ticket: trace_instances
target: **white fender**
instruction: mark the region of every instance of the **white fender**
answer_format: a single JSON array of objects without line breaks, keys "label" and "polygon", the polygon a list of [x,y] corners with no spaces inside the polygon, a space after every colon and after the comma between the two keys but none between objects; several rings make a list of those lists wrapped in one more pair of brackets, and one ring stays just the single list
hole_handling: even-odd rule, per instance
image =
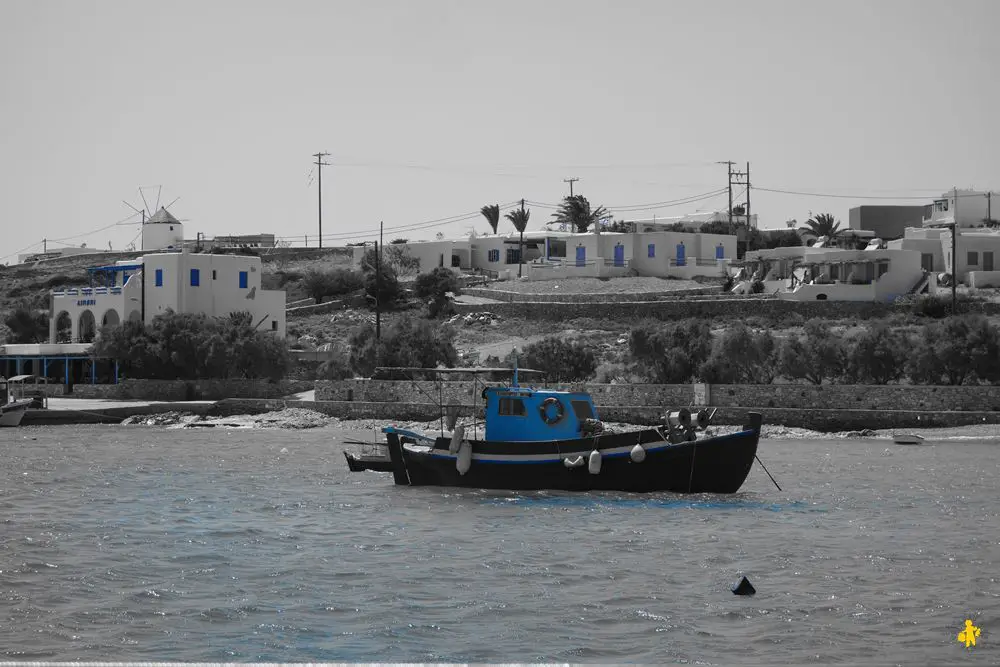
[{"label": "white fender", "polygon": [[644,461],[646,457],[646,452],[641,444],[636,444],[630,452],[630,457],[632,461],[636,463],[640,463]]},{"label": "white fender", "polygon": [[470,442],[465,440],[460,443],[456,464],[456,467],[459,473],[463,475],[467,473],[471,466],[472,456],[472,448]]},{"label": "white fender", "polygon": [[564,463],[565,467],[570,468],[574,468],[582,466],[584,464],[585,460],[583,456],[577,456],[573,458],[565,458]]},{"label": "white fender", "polygon": [[459,451],[460,445],[464,437],[464,424],[456,424],[454,428],[453,433],[449,447],[449,453],[454,454]]},{"label": "white fender", "polygon": [[589,454],[589,463],[588,467],[591,474],[599,474],[601,469],[602,457],[601,453],[595,449]]}]

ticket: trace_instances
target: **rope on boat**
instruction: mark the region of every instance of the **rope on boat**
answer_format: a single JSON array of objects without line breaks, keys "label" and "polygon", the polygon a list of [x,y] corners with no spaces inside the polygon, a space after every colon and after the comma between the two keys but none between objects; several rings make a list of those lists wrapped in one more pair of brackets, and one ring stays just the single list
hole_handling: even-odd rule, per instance
[{"label": "rope on boat", "polygon": [[778,484],[774,478],[767,469],[759,458],[755,452],[755,458],[757,461],[765,471],[765,472],[774,484],[779,491],[782,491],[781,487]]}]

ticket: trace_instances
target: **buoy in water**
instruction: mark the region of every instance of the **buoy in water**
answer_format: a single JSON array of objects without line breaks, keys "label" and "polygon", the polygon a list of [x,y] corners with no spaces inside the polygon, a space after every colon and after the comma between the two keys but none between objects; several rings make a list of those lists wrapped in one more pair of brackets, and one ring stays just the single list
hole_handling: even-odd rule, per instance
[{"label": "buoy in water", "polygon": [[589,463],[588,468],[590,473],[595,475],[600,473],[602,461],[602,454],[596,449],[589,454]]},{"label": "buoy in water", "polygon": [[630,452],[630,457],[632,461],[636,463],[640,463],[644,461],[646,457],[646,452],[641,444],[636,444]]},{"label": "buoy in water", "polygon": [[731,589],[735,595],[744,596],[751,596],[755,594],[756,590],[746,577],[744,576],[738,584]]}]

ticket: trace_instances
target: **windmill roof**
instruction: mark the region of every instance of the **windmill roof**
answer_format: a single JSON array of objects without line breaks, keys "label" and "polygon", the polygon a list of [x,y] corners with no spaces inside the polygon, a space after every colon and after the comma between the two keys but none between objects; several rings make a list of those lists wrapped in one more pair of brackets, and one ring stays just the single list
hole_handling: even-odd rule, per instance
[{"label": "windmill roof", "polygon": [[156,223],[164,223],[179,224],[180,221],[177,219],[163,207],[162,207],[147,220],[147,224]]}]

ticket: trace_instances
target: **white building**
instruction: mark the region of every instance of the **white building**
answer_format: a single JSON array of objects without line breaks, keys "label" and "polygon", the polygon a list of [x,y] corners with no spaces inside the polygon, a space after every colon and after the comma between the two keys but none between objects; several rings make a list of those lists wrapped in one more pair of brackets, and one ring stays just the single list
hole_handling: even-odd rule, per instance
[{"label": "white building", "polygon": [[[736,256],[736,236],[673,232],[624,233],[604,232],[596,228],[584,233],[543,230],[526,231],[523,236],[524,264],[519,266],[521,237],[518,233],[472,236],[466,240],[419,242],[392,245],[419,260],[419,272],[426,272],[442,266],[456,270],[465,269],[487,271],[506,279],[515,279],[520,272],[526,279],[537,280],[573,277],[604,277],[625,276],[632,270],[641,275],[686,278],[697,276],[724,277],[728,265]],[[354,264],[359,267],[366,248],[354,248]]]},{"label": "white building", "polygon": [[141,250],[146,251],[181,249],[184,245],[183,224],[162,207],[142,224],[141,237]]},{"label": "white building", "polygon": [[50,297],[50,343],[91,342],[100,327],[115,325],[127,319],[151,323],[155,316],[171,310],[177,313],[195,313],[215,317],[241,311],[252,312],[256,328],[275,332],[280,338],[285,336],[285,291],[261,290],[261,259],[254,256],[201,254],[172,252],[148,254],[134,260],[124,260],[112,265],[89,269],[95,286],[87,288],[72,288],[53,291]]},{"label": "white building", "polygon": [[930,205],[926,206],[922,222],[924,227],[946,226],[957,220],[959,228],[980,227],[988,224],[988,220],[996,221],[1000,216],[994,208],[997,193],[984,191],[957,189],[943,194]]},{"label": "white building", "polygon": [[[730,223],[730,215],[725,211],[706,211],[704,212],[697,212],[680,216],[651,218],[647,219],[625,220],[625,224],[629,226],[631,232],[643,232],[662,231],[676,224],[683,224],[696,230],[707,223]],[[744,214],[732,213],[732,223],[736,226],[741,226],[756,229],[758,225],[758,215],[752,214],[748,217]]]}]

